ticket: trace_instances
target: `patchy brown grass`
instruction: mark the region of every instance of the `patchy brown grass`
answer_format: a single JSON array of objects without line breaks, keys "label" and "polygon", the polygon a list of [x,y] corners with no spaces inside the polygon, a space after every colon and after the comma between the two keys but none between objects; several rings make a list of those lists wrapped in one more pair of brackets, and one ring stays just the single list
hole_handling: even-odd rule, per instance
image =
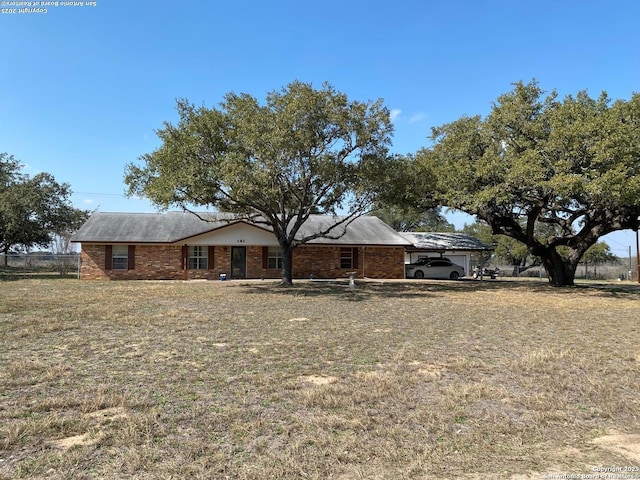
[{"label": "patchy brown grass", "polygon": [[360,282],[354,293],[344,285],[304,282],[283,289],[270,282],[87,282],[68,280],[24,280],[0,283],[0,478],[309,478],[313,479],[460,478],[542,478],[544,474],[590,474],[594,467],[638,467],[637,448],[640,436],[640,293],[609,288],[552,289],[543,285],[502,282]]}]

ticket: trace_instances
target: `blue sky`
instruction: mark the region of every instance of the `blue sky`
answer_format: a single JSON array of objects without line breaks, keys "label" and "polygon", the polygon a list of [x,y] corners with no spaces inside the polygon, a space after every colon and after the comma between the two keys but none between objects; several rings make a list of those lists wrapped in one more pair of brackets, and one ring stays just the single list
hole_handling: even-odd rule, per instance
[{"label": "blue sky", "polygon": [[[395,116],[394,152],[407,154],[427,145],[430,128],[466,115],[486,115],[497,96],[512,89],[513,81],[537,79],[541,87],[564,95],[586,90],[594,97],[604,90],[614,99],[627,99],[640,87],[640,2],[633,0],[592,1],[400,0],[395,2],[334,0],[315,1],[97,0],[95,6],[46,6],[47,13],[0,14],[0,43],[2,47],[0,101],[0,148],[27,165],[25,173],[51,172],[59,182],[70,183],[76,207],[106,211],[155,211],[147,200],[125,198],[123,180],[125,165],[159,146],[154,130],[176,119],[175,98],[185,98],[196,104],[215,106],[228,91],[246,92],[260,98],[296,79],[320,86],[326,80],[354,100],[382,99]],[[605,237],[615,254],[626,257],[629,244],[635,249],[635,232],[625,231]],[[450,218],[460,227],[466,218],[456,215]]]}]

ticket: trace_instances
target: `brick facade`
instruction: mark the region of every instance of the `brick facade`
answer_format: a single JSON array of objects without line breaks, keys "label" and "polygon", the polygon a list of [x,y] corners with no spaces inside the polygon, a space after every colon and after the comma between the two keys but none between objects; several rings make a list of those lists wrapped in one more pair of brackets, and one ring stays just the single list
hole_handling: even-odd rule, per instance
[{"label": "brick facade", "polygon": [[[174,280],[205,279],[218,280],[223,273],[231,278],[231,246],[213,246],[208,248],[208,268],[200,270],[185,269],[187,263],[184,258],[183,248],[179,245],[135,245],[133,269],[127,270],[106,270],[106,252],[110,249],[104,244],[82,243],[80,279],[170,279]],[[352,262],[349,268],[341,264],[341,257],[345,256],[346,251],[344,246],[301,245],[293,251],[293,278],[345,278],[349,272],[355,271],[358,278],[404,278],[404,247],[369,246],[365,247],[348,247],[352,252]],[[246,278],[281,278],[281,269],[266,269],[265,249],[261,246],[246,246]]]},{"label": "brick facade", "polygon": [[356,271],[356,278],[404,278],[404,247],[353,247],[357,252],[356,256],[356,267],[340,268],[341,246],[326,246],[304,245],[294,250],[293,261],[293,278],[308,278],[312,276],[319,278],[342,278],[347,277],[349,272]]}]

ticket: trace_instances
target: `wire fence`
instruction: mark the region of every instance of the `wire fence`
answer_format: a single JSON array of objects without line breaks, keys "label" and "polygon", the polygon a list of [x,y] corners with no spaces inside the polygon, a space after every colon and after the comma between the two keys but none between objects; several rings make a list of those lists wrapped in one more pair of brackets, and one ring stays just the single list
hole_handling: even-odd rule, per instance
[{"label": "wire fence", "polygon": [[36,253],[0,255],[0,276],[4,278],[15,278],[49,276],[55,276],[79,278],[80,266],[80,254],[57,254],[36,252]]},{"label": "wire fence", "polygon": [[[627,280],[638,281],[637,269],[637,265],[634,260],[631,266],[625,262],[595,265],[589,264],[580,264],[576,270],[575,279],[596,280]],[[547,274],[543,266],[529,267],[521,267],[509,265],[498,265],[501,277],[515,277],[525,279],[538,279],[542,281],[547,281]]]}]

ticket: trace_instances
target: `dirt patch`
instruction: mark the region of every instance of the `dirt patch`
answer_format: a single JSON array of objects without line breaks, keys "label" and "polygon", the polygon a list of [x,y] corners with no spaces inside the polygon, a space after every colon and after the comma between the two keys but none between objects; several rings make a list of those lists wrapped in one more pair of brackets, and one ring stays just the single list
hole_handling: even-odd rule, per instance
[{"label": "dirt patch", "polygon": [[328,376],[308,375],[300,377],[300,380],[304,382],[319,386],[326,385],[337,382],[338,381],[338,377]]},{"label": "dirt patch", "polygon": [[432,364],[425,364],[418,370],[418,374],[419,373],[430,378],[439,378],[444,374],[445,369],[442,365]]},{"label": "dirt patch", "polygon": [[621,455],[634,462],[640,463],[640,434],[611,434],[594,439],[592,443],[600,447],[613,453]]},{"label": "dirt patch", "polygon": [[[101,439],[101,430],[95,435],[87,433],[71,436],[57,440],[53,440],[48,443],[52,448],[63,452],[77,446],[87,446],[96,444]],[[124,408],[120,407],[111,407],[84,414],[83,417],[96,420],[101,427],[104,424],[120,418],[124,418],[127,416]]]},{"label": "dirt patch", "polygon": [[49,444],[53,449],[64,451],[68,450],[73,447],[78,446],[85,446],[94,444],[98,442],[98,437],[90,437],[89,433],[84,433],[86,434],[77,435],[49,442]]}]

